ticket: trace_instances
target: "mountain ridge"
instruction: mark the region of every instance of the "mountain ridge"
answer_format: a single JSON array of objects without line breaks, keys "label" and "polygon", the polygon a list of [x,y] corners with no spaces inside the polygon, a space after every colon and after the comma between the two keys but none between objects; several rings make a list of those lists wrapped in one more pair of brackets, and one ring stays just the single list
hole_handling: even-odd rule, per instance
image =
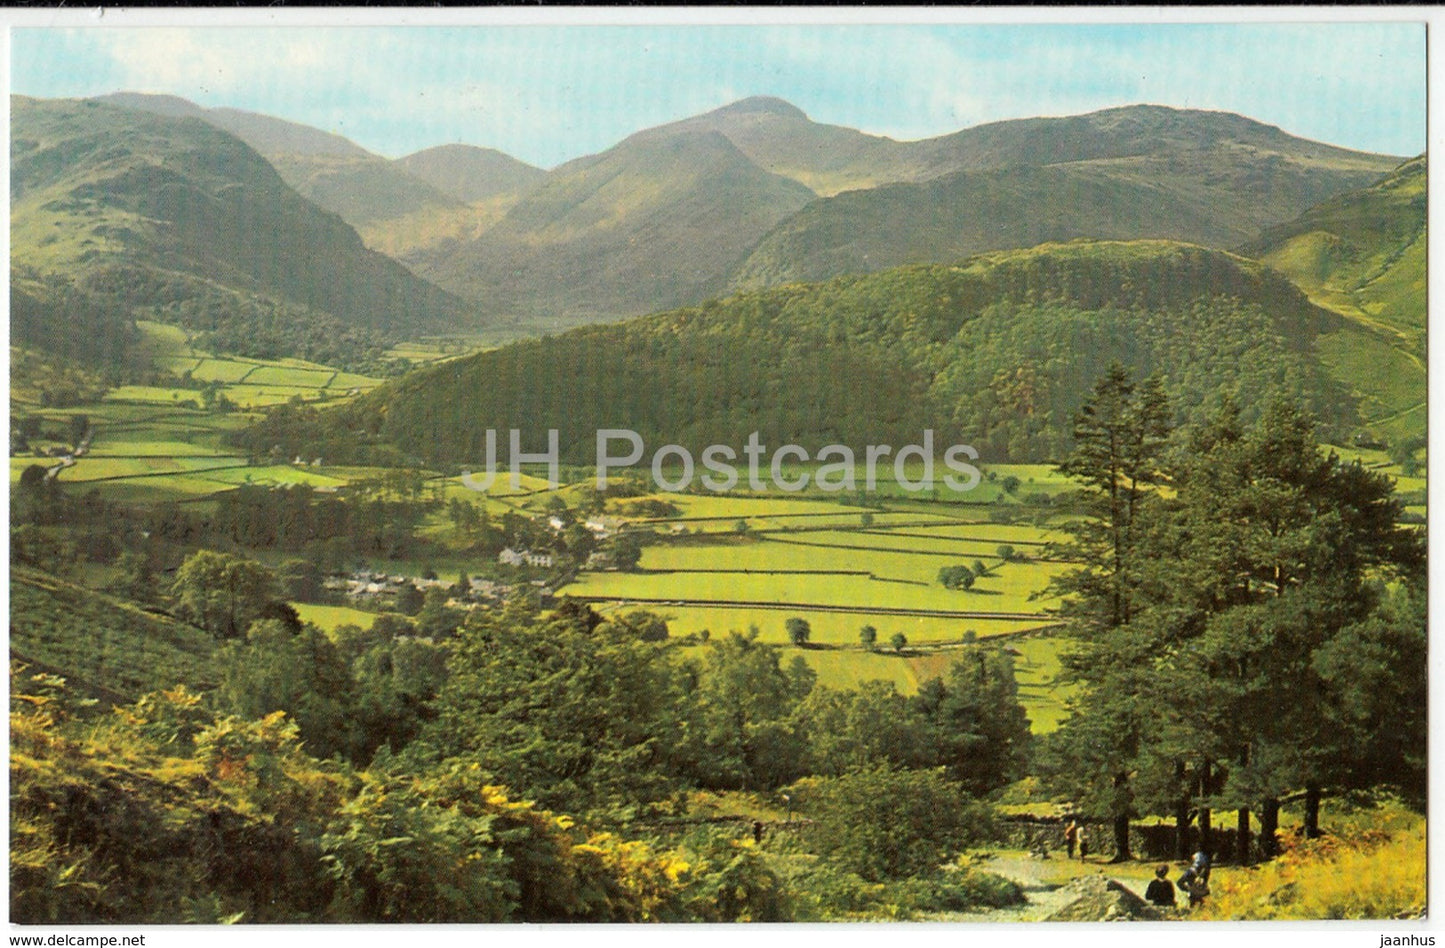
[{"label": "mountain ridge", "polygon": [[201,118],[164,116],[88,100],[44,100],[12,98],[11,210],[12,273],[23,273],[33,302],[45,303],[46,287],[71,289],[105,309],[200,327],[240,313],[305,334],[380,333],[390,337],[454,330],[470,320],[463,302],[418,278],[395,260],[366,249],[350,226],[293,192],[262,156],[239,139]]}]

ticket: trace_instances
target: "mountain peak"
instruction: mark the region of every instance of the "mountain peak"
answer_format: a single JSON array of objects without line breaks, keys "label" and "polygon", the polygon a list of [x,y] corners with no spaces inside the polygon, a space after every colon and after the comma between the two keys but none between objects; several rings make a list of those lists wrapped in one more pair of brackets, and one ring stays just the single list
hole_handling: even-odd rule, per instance
[{"label": "mountain peak", "polygon": [[742,99],[713,111],[712,115],[747,114],[770,114],[804,120],[809,119],[802,110],[783,99],[771,96],[753,96]]}]

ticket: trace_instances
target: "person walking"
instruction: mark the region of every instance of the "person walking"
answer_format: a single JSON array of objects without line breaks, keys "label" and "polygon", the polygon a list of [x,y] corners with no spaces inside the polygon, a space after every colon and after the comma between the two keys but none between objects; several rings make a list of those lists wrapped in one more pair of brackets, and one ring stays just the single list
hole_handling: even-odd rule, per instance
[{"label": "person walking", "polygon": [[1079,857],[1082,863],[1084,861],[1088,851],[1088,837],[1084,826],[1080,825],[1077,829],[1077,838],[1079,850]]},{"label": "person walking", "polygon": [[1078,828],[1077,823],[1071,818],[1064,830],[1064,838],[1067,854],[1067,858],[1071,860],[1074,856],[1078,838]]}]

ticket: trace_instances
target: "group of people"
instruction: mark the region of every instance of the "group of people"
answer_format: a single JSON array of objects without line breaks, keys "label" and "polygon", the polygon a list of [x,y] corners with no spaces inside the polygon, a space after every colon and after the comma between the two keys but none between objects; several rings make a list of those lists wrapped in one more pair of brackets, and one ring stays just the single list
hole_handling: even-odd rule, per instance
[{"label": "group of people", "polygon": [[[1202,849],[1194,854],[1191,864],[1178,879],[1178,888],[1188,896],[1190,908],[1194,908],[1203,902],[1209,893],[1208,879],[1210,871],[1210,858]],[[1152,904],[1163,907],[1174,907],[1176,903],[1175,885],[1167,878],[1169,869],[1167,865],[1161,864],[1156,868],[1155,877],[1146,889],[1145,898]]]},{"label": "group of people", "polygon": [[[1195,852],[1190,866],[1180,875],[1177,889],[1187,895],[1190,908],[1200,905],[1209,893],[1210,858],[1204,850]],[[1156,868],[1155,877],[1146,888],[1145,899],[1156,906],[1171,907],[1176,906],[1176,885],[1168,879],[1169,866],[1162,864]],[[1068,858],[1073,860],[1076,850],[1081,861],[1088,855],[1088,842],[1084,827],[1071,819],[1064,829],[1064,840]]]}]

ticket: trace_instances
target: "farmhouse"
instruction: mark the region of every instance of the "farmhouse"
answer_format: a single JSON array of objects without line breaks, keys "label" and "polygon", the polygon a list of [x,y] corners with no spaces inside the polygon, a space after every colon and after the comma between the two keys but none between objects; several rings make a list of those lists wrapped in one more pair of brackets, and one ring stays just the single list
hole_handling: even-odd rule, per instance
[{"label": "farmhouse", "polygon": [[507,547],[499,554],[498,561],[505,565],[517,566],[526,565],[545,568],[553,566],[553,558],[551,554],[543,553],[534,553],[527,550],[517,551]]}]

